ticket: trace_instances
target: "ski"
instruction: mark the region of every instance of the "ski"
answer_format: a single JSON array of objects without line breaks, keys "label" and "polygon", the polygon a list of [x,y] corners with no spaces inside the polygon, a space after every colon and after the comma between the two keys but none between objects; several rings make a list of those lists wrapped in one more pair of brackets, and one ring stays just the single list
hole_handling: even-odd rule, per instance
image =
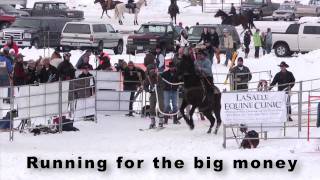
[{"label": "ski", "polygon": [[142,129],[144,128],[139,129],[139,131],[148,131],[152,130],[156,131],[160,131],[166,128],[164,127],[158,127],[156,128],[148,128]]}]

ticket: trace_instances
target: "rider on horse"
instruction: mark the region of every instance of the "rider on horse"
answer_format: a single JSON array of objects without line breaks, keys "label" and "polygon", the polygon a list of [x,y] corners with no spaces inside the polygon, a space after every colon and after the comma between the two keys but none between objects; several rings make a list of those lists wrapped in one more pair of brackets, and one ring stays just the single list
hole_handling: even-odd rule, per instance
[{"label": "rider on horse", "polygon": [[235,8],[233,3],[231,3],[231,8],[229,14],[233,15],[233,16],[237,15],[236,10],[236,8]]},{"label": "rider on horse", "polygon": [[132,10],[132,13],[135,13],[136,3],[135,5],[134,0],[128,0],[127,7],[128,8]]}]

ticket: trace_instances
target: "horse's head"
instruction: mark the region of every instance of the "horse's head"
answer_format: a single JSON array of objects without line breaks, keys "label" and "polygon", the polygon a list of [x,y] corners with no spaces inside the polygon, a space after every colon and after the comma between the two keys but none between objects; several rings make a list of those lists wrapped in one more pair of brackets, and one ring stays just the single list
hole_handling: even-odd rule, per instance
[{"label": "horse's head", "polygon": [[216,17],[224,17],[228,16],[225,12],[220,9],[219,9],[215,15],[213,16]]},{"label": "horse's head", "polygon": [[180,62],[177,69],[177,72],[179,76],[194,75],[195,73],[195,69],[194,62],[191,56],[192,55],[186,54],[184,54],[181,61]]}]

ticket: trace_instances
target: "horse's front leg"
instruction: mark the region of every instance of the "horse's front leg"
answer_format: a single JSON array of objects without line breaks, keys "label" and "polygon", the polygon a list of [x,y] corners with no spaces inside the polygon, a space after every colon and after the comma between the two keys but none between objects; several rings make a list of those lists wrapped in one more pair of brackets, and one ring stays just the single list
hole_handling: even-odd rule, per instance
[{"label": "horse's front leg", "polygon": [[185,120],[188,125],[189,125],[189,120],[184,111],[188,104],[187,103],[184,99],[183,99],[182,103],[180,107],[180,113]]},{"label": "horse's front leg", "polygon": [[104,15],[105,10],[103,9],[101,17],[102,20],[103,17],[103,13]]},{"label": "horse's front leg", "polygon": [[194,128],[193,114],[194,114],[196,106],[192,106],[192,107],[189,113],[190,117],[190,124],[189,125],[191,130],[195,129]]}]

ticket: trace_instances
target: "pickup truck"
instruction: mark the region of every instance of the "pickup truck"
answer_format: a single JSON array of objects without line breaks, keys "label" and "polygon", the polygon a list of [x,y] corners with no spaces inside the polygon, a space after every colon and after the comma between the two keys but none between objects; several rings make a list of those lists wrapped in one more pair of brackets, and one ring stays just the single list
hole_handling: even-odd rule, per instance
[{"label": "pickup truck", "polygon": [[297,17],[310,16],[316,16],[316,17],[320,16],[320,0],[310,0],[308,5],[303,5],[301,4],[296,7],[296,15]]},{"label": "pickup truck", "polygon": [[34,3],[34,7],[32,9],[28,9],[26,8],[20,10],[23,10],[27,12],[32,16],[45,16],[60,17],[64,17],[78,19],[83,19],[84,17],[84,13],[83,11],[75,10],[70,10],[66,4],[67,3],[60,2],[48,1],[44,1],[42,2],[38,2]]},{"label": "pickup truck", "polygon": [[161,47],[163,51],[167,52],[169,51],[173,51],[175,47],[175,41],[178,37],[180,33],[176,28],[171,22],[147,22],[149,23],[142,24],[139,30],[135,31],[133,35],[128,36],[127,41],[127,54],[135,54],[135,52],[143,52],[147,50],[155,51],[157,44]]},{"label": "pickup truck", "polygon": [[300,24],[296,23],[294,24],[290,24],[285,33],[272,33],[273,47],[275,51],[276,56],[281,57],[291,56],[294,52],[301,52],[303,53],[318,49],[320,49],[320,43],[317,43],[318,40],[320,40],[320,23],[304,23]]},{"label": "pickup truck", "polygon": [[271,0],[242,0],[241,6],[240,8],[240,12],[245,12],[249,10],[252,10],[254,14],[254,18],[261,20],[266,16],[272,16],[273,12],[274,11],[278,9],[280,5],[279,3],[272,3]]}]

